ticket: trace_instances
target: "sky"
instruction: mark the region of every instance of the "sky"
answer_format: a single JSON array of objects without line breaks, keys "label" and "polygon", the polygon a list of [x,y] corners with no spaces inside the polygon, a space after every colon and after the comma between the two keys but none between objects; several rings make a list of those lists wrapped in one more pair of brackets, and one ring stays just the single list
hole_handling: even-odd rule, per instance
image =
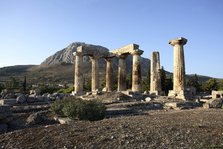
[{"label": "sky", "polygon": [[223,0],[0,0],[0,67],[15,65],[39,64],[49,56],[66,47],[73,42],[82,42],[104,46],[111,50],[133,43],[138,44],[144,52],[142,56],[149,59],[152,51],[159,51],[161,63],[165,70],[173,72],[173,47],[168,44],[169,40],[179,37],[183,37],[189,40],[184,47],[186,70],[186,74],[199,74],[223,79]]}]

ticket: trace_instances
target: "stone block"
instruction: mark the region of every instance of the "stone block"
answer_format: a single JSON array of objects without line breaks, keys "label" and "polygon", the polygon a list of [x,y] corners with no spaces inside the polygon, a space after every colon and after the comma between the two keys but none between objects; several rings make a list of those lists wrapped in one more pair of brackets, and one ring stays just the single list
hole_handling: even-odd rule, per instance
[{"label": "stone block", "polygon": [[27,102],[30,103],[34,103],[36,100],[36,96],[34,95],[29,95],[28,99],[27,97]]},{"label": "stone block", "polygon": [[26,102],[26,98],[25,95],[21,94],[23,95],[19,95],[16,99],[16,102],[21,104]]},{"label": "stone block", "polygon": [[7,105],[12,106],[16,104],[17,102],[17,100],[15,99],[1,99],[0,101],[0,105]]},{"label": "stone block", "polygon": [[146,102],[150,102],[152,99],[150,97],[146,97],[145,100]]},{"label": "stone block", "polygon": [[203,108],[208,109],[210,108],[210,104],[208,103],[204,103],[203,106]]},{"label": "stone block", "polygon": [[0,133],[4,133],[7,132],[8,126],[7,124],[0,124]]},{"label": "stone block", "polygon": [[165,103],[166,108],[167,107],[174,108],[178,107],[178,103],[176,102],[167,102],[169,103]]}]

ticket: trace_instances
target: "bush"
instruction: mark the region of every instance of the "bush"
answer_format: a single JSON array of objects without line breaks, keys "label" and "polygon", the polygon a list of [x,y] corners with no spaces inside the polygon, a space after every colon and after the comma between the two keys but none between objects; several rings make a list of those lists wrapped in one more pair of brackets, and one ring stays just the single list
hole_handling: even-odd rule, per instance
[{"label": "bush", "polygon": [[57,87],[51,86],[50,86],[43,85],[39,87],[40,93],[41,95],[46,93],[50,93],[51,94],[57,91],[59,89]]},{"label": "bush", "polygon": [[63,111],[62,110],[64,106],[65,100],[57,100],[51,105],[50,110],[51,111],[52,111],[54,115],[63,116],[64,116]]},{"label": "bush", "polygon": [[73,87],[70,87],[65,89],[61,89],[57,92],[59,93],[63,93],[67,94],[72,92],[74,89]]},{"label": "bush", "polygon": [[101,103],[95,100],[87,101],[79,99],[71,98],[66,98],[66,99],[58,101],[55,101],[51,106],[51,108],[50,108],[53,113],[59,116],[66,117],[68,117],[72,119],[87,120],[93,121],[96,120],[100,120],[104,118],[105,116],[106,111],[106,107]]}]

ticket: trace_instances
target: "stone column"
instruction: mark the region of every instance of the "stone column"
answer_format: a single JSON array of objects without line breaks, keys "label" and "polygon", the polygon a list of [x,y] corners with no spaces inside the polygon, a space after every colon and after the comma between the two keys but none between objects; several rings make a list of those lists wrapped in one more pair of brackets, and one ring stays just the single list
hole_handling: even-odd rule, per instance
[{"label": "stone column", "polygon": [[77,52],[74,52],[73,54],[75,57],[75,67],[74,82],[74,92],[75,94],[79,94],[79,93],[83,92],[83,72],[82,74],[83,67],[82,69],[83,58],[82,54]]},{"label": "stone column", "polygon": [[185,64],[184,55],[184,51],[183,44],[184,46],[187,42],[187,39],[186,39],[182,37],[179,38],[168,41],[170,42],[168,43],[174,47],[174,67],[173,84],[173,91],[176,97],[178,98],[185,99],[184,93],[185,87]]},{"label": "stone column", "polygon": [[119,57],[118,72],[118,87],[117,91],[125,91],[126,89],[126,65],[125,58],[128,56],[126,55],[120,55]]},{"label": "stone column", "polygon": [[150,69],[150,94],[154,94],[157,95],[161,94],[162,89],[161,88],[161,84],[160,69],[160,59],[159,52],[152,52],[151,58]]},{"label": "stone column", "polygon": [[137,50],[131,53],[133,56],[132,74],[132,91],[135,92],[140,92],[141,90],[141,70],[140,59],[140,55],[144,52],[140,50]]},{"label": "stone column", "polygon": [[99,71],[98,58],[96,57],[91,57],[92,65],[92,92],[93,92],[99,89]]},{"label": "stone column", "polygon": [[112,90],[112,77],[113,73],[112,62],[112,58],[108,57],[110,58],[105,58],[106,62],[106,90],[107,92],[111,92]]}]

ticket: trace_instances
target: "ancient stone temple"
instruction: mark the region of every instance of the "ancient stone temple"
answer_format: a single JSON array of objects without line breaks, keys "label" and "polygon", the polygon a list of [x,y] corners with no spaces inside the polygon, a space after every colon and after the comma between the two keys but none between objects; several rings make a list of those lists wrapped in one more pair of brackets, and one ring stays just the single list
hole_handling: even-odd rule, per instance
[{"label": "ancient stone temple", "polygon": [[168,41],[170,42],[168,43],[174,47],[174,64],[173,81],[173,90],[169,91],[169,92],[168,96],[175,97],[181,99],[186,99],[185,88],[185,65],[184,54],[184,50],[183,46],[187,43],[187,39],[186,39],[182,37],[179,38]]},{"label": "ancient stone temple", "polygon": [[161,95],[163,94],[161,86],[161,82],[160,69],[160,59],[159,52],[152,52],[151,57],[150,72],[150,94],[153,95]]},{"label": "ancient stone temple", "polygon": [[118,91],[125,91],[126,89],[126,64],[125,59],[130,53],[133,57],[132,80],[132,91],[135,92],[140,92],[141,90],[141,72],[140,57],[143,52],[144,51],[140,50],[138,45],[134,44],[131,44],[115,50],[111,52],[107,51],[109,50],[101,49],[94,49],[90,47],[86,46],[79,46],[76,52],[72,54],[75,56],[75,63],[74,84],[74,92],[72,92],[76,95],[79,95],[84,94],[83,89],[83,71],[82,73],[83,67],[83,63],[82,65],[83,60],[83,56],[90,56],[92,64],[92,89],[91,89],[93,94],[97,92],[99,88],[99,66],[98,61],[100,58],[104,58],[106,62],[106,84],[105,91],[109,92],[112,91],[112,84],[113,86],[112,77],[112,70],[113,72],[112,63],[112,58],[114,57],[118,57],[119,59],[118,70]]},{"label": "ancient stone temple", "polygon": [[[75,57],[75,64],[74,83],[74,94],[79,95],[83,94],[83,71],[82,73],[83,67],[83,56],[90,56],[92,64],[92,93],[97,92],[99,87],[99,69],[98,60],[101,58],[110,57],[110,54],[108,50],[102,49],[94,49],[90,47],[86,46],[80,46],[76,49],[78,50],[74,53],[73,54]],[[107,78],[110,79],[110,77]],[[105,80],[108,81],[110,80]],[[109,67],[108,69],[110,69]],[[107,75],[109,75],[108,73]],[[109,74],[109,71],[108,72]],[[109,89],[109,86],[108,87]]]},{"label": "ancient stone temple", "polygon": [[135,92],[140,92],[141,90],[141,72],[140,57],[143,53],[143,51],[139,49],[139,46],[135,44],[131,44],[129,45],[128,45],[118,49],[112,51],[113,54],[117,55],[119,59],[118,70],[118,90],[116,91],[125,91],[126,89],[126,64],[125,60],[128,55],[130,54],[133,56],[132,73],[132,91]]}]

